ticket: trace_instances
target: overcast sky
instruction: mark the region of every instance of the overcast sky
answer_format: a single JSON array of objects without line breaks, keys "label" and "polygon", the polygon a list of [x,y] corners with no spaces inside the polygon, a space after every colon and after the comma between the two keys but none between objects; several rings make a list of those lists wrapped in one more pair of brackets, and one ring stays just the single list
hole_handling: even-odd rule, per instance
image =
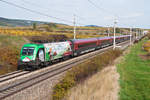
[{"label": "overcast sky", "polygon": [[[97,8],[93,5],[87,0],[4,0],[19,5],[23,7],[47,14],[47,15],[57,17],[68,21],[72,21],[73,19],[73,14],[77,15],[76,17],[77,23],[88,25],[93,25],[106,26],[111,26],[113,25],[114,17],[114,15],[118,22],[117,26],[122,27],[131,27],[146,28],[150,28],[150,0],[90,0],[97,6],[99,6]],[[49,17],[44,16],[30,12],[27,11],[4,3],[0,1],[0,17],[10,18],[15,19],[20,19],[35,20],[52,22],[63,23],[71,25],[72,24],[65,21],[60,20]]]}]

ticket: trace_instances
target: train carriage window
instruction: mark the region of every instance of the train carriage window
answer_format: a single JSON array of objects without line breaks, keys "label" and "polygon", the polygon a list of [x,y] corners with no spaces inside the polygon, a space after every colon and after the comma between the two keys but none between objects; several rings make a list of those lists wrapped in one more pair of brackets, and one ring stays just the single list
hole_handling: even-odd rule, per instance
[{"label": "train carriage window", "polygon": [[108,40],[102,40],[102,42],[100,43],[105,44],[109,42],[109,40]]},{"label": "train carriage window", "polygon": [[94,43],[90,43],[80,44],[82,45],[79,44],[78,46],[79,48],[91,46],[95,46],[96,44],[96,42],[92,42]]}]

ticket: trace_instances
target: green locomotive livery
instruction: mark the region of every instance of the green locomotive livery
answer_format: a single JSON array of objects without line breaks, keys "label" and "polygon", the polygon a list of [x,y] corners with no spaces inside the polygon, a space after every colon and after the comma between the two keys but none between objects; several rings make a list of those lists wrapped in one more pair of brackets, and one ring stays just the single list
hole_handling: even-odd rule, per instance
[{"label": "green locomotive livery", "polygon": [[30,68],[35,69],[39,68],[43,66],[45,66],[54,61],[57,60],[70,56],[72,53],[72,52],[71,48],[70,43],[69,41],[65,41],[65,42],[48,43],[40,44],[25,44],[22,48],[20,54],[20,58],[18,62],[18,69],[23,69]]}]

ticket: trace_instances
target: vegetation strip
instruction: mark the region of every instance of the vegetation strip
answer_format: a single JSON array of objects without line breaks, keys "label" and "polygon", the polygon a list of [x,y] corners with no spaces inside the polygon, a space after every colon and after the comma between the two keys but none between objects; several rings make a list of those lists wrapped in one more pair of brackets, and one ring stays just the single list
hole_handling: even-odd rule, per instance
[{"label": "vegetation strip", "polygon": [[0,75],[1,75],[12,72],[17,70],[17,62],[19,58],[19,56],[20,50],[23,44],[27,43],[27,41],[24,37],[18,36],[14,36],[4,35],[0,34],[0,47],[1,45],[0,52]]},{"label": "vegetation strip", "polygon": [[106,52],[99,56],[95,57],[92,59],[86,61],[86,62],[75,67],[73,67],[73,69],[66,73],[66,74],[62,81],[61,81],[57,84],[55,85],[53,95],[53,100],[61,100],[68,92],[72,87],[79,83],[84,81],[85,79],[94,74],[100,70],[107,65],[113,62],[114,59],[119,56],[122,52],[119,50],[110,50]]},{"label": "vegetation strip", "polygon": [[120,74],[120,84],[121,88],[120,93],[120,100],[149,100],[150,98],[150,80],[150,59],[141,59],[143,58],[139,55],[145,55],[146,53],[146,52],[142,50],[142,46],[145,41],[147,41],[147,39],[145,39],[139,42],[139,43],[135,45],[130,49],[130,53],[125,56],[123,61],[119,64],[118,65],[118,71]]}]

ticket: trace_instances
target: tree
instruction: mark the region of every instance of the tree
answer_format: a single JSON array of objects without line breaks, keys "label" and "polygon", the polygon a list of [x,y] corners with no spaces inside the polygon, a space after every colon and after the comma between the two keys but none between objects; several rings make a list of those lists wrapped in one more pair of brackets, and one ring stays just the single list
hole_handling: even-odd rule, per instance
[{"label": "tree", "polygon": [[35,23],[33,23],[33,30],[36,30],[37,26],[37,24]]},{"label": "tree", "polygon": [[51,28],[56,28],[58,26],[54,23],[48,23],[47,25]]},{"label": "tree", "polygon": [[150,39],[150,32],[148,32],[147,35],[148,39]]},{"label": "tree", "polygon": [[116,33],[120,33],[120,29],[118,28],[116,28]]}]

